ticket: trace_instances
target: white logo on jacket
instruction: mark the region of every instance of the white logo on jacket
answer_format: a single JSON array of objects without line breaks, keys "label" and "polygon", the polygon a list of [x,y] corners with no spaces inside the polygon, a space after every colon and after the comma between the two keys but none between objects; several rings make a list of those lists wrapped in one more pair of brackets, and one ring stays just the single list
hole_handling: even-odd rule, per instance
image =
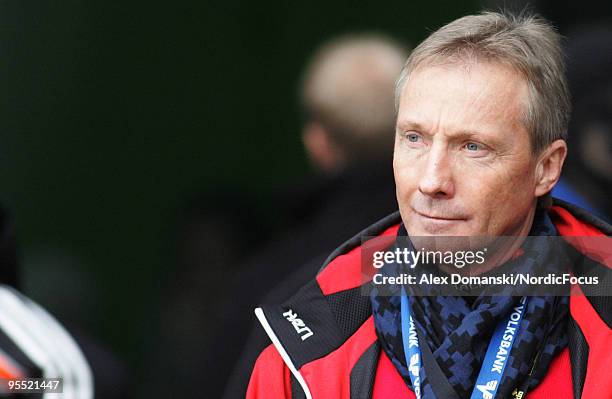
[{"label": "white logo on jacket", "polygon": [[282,315],[290,322],[291,322],[296,331],[303,341],[310,337],[314,335],[314,334],[310,328],[306,326],[302,319],[298,318],[296,313],[289,309]]}]

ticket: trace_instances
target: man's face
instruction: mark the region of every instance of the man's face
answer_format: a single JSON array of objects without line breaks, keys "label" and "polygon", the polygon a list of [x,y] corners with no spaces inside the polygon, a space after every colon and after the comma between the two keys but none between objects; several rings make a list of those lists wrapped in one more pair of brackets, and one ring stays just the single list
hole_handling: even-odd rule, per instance
[{"label": "man's face", "polygon": [[528,132],[522,124],[521,115],[527,96],[527,85],[519,74],[500,64],[481,62],[467,65],[448,65],[420,67],[411,74],[403,89],[400,99],[394,157],[394,170],[400,214],[410,236],[479,236],[526,235],[531,225],[535,206],[535,157],[532,157]]}]

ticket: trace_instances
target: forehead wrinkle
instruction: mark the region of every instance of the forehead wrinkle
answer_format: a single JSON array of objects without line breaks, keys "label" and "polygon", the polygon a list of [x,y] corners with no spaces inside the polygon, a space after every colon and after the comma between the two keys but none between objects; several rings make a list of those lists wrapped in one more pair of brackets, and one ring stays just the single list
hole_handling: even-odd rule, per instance
[{"label": "forehead wrinkle", "polygon": [[[409,74],[404,86],[403,91],[407,87],[409,82],[413,80],[414,76],[418,75],[432,69],[443,69],[451,73],[458,71],[470,78],[479,72],[478,67],[481,66],[485,68],[489,68],[494,67],[499,73],[496,80],[509,81],[508,77],[518,77],[522,91],[521,100],[526,100],[529,94],[528,85],[522,73],[515,68],[505,63],[494,60],[483,59],[480,57],[472,58],[450,58],[452,59],[443,58],[437,62],[429,62],[419,65]],[[515,85],[507,85],[502,85],[508,94],[514,91]],[[495,100],[502,100],[505,96],[495,96]],[[479,91],[479,96],[484,94],[484,91]],[[494,82],[488,82],[489,86]]]}]

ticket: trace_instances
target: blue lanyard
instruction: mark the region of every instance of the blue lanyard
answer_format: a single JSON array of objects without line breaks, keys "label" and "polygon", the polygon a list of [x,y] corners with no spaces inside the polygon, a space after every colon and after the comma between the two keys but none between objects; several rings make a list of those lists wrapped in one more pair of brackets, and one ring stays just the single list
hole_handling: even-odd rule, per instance
[{"label": "blue lanyard", "polygon": [[[497,325],[490,342],[472,394],[470,399],[494,399],[502,379],[505,368],[527,304],[527,298],[523,297],[518,305],[512,311],[508,317]],[[415,323],[410,313],[408,298],[404,289],[402,287],[401,302],[401,321],[403,345],[409,374],[416,399],[421,399],[421,356]]]}]

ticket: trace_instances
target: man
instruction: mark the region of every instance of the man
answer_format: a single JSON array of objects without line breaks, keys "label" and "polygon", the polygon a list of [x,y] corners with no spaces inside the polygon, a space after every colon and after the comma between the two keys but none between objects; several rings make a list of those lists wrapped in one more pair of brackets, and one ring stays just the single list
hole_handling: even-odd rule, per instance
[{"label": "man", "polygon": [[[612,396],[612,384],[607,375],[612,359],[608,354],[612,339],[612,310],[605,292],[576,284],[573,292],[583,291],[590,295],[517,297],[513,296],[418,296],[418,287],[403,285],[399,295],[385,297],[374,285],[366,297],[360,293],[371,284],[362,280],[361,237],[369,236],[418,238],[425,236],[512,237],[514,249],[497,264],[485,265],[534,272],[538,262],[553,268],[551,249],[545,245],[534,251],[525,251],[526,236],[608,236],[612,229],[607,224],[565,203],[552,203],[549,194],[559,177],[567,151],[565,141],[570,105],[559,38],[550,25],[535,16],[487,13],[458,19],[435,32],[415,49],[406,62],[396,88],[398,113],[393,167],[399,211],[370,227],[331,253],[316,278],[280,306],[265,306],[256,310],[257,317],[273,342],[258,358],[249,386],[247,398],[491,398],[495,397],[564,398],[600,398]],[[488,372],[489,344],[499,337],[497,331],[507,318],[518,325],[508,336],[515,339],[496,354],[505,368],[483,383],[480,378]],[[599,273],[607,272],[606,266],[595,262],[592,266]]]},{"label": "man", "polygon": [[[216,359],[206,361],[215,368],[207,375],[216,375],[219,382],[228,374],[223,365],[230,360],[234,369],[225,387],[224,398],[244,397],[253,366],[258,355],[269,343],[269,339],[258,324],[254,326],[252,307],[258,303],[275,303],[288,297],[312,278],[329,252],[345,239],[347,232],[355,233],[396,209],[391,161],[393,148],[395,119],[393,94],[395,82],[407,55],[406,51],[393,40],[382,35],[370,33],[355,33],[330,40],[318,49],[307,64],[300,83],[300,104],[304,119],[301,137],[312,167],[320,173],[306,181],[300,181],[280,203],[287,211],[290,222],[268,245],[259,251],[244,264],[236,284],[232,288],[223,290],[232,294],[229,304],[220,308],[226,321],[208,353]],[[218,398],[217,392],[208,392],[209,396]]]}]

